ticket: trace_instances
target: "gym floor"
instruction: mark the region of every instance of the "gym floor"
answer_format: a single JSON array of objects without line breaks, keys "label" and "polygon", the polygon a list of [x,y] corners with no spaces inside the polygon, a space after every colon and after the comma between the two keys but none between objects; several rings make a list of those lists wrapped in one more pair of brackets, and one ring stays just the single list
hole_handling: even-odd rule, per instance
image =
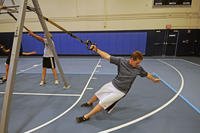
[{"label": "gym floor", "polygon": [[[88,57],[90,56],[79,57],[67,56],[65,57],[60,57],[60,61],[67,80],[71,86],[69,89],[64,89],[62,81],[59,85],[53,85],[53,77],[50,70],[48,70],[47,79],[46,77],[47,84],[41,87],[39,84],[41,76],[42,66],[41,67],[42,57],[29,57],[27,58],[21,57],[18,62],[17,73],[12,100],[8,132],[11,133],[32,133],[53,133],[78,132],[83,133],[106,132],[129,133],[189,133],[199,133],[200,129],[200,90],[199,88],[200,84],[199,80],[200,70],[200,62],[199,57],[170,58],[168,57],[145,57],[142,64],[146,71],[152,73],[160,78],[162,82],[155,84],[145,78],[137,77],[130,91],[126,97],[121,100],[110,114],[103,111],[94,116],[88,121],[79,124],[75,122],[75,117],[80,116],[92,109],[80,107],[82,103],[87,101],[103,84],[109,82],[116,74],[116,66],[97,56]],[[3,98],[6,84],[0,84],[0,109],[2,109]],[[5,70],[4,63],[7,58],[0,58],[0,75],[2,76]],[[180,91],[180,95],[174,100],[171,99]],[[173,102],[164,108],[161,107],[170,101]],[[151,113],[159,109],[161,110],[157,112]],[[146,115],[147,119],[141,119]]]}]

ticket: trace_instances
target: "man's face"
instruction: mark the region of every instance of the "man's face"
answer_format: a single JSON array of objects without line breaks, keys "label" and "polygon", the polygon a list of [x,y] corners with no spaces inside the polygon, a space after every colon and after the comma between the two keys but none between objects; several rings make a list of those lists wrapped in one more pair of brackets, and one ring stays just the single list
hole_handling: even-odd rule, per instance
[{"label": "man's face", "polygon": [[130,61],[130,65],[132,65],[132,66],[137,68],[138,67],[139,67],[141,62],[143,61],[138,59],[134,60],[131,58]]}]

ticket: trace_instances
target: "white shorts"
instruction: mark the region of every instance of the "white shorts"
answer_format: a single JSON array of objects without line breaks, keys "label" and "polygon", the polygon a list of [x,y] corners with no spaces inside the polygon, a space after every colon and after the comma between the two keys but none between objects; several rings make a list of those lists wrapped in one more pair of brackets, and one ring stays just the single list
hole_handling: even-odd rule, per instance
[{"label": "white shorts", "polygon": [[101,87],[101,89],[96,92],[95,95],[98,97],[100,106],[104,108],[105,109],[111,105],[115,102],[122,98],[122,97],[126,94],[120,91],[116,88],[113,86],[112,82],[110,82],[106,84]]}]

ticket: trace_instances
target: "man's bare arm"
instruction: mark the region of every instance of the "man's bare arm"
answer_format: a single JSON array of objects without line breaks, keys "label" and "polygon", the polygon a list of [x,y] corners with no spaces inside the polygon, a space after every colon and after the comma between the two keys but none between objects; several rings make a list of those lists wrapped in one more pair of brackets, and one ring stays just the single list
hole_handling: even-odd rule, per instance
[{"label": "man's bare arm", "polygon": [[44,39],[40,36],[32,32],[33,31],[28,31],[29,35],[33,36],[33,37],[42,42],[44,42]]},{"label": "man's bare arm", "polygon": [[153,76],[152,74],[148,73],[147,78],[151,80],[156,83],[161,81],[160,80],[160,79]]},{"label": "man's bare arm", "polygon": [[110,59],[111,55],[106,52],[99,49],[94,45],[91,45],[90,48],[92,50],[99,54],[101,57],[109,61],[110,61]]},{"label": "man's bare arm", "polygon": [[30,52],[22,52],[22,55],[33,55],[37,53],[34,51]]}]

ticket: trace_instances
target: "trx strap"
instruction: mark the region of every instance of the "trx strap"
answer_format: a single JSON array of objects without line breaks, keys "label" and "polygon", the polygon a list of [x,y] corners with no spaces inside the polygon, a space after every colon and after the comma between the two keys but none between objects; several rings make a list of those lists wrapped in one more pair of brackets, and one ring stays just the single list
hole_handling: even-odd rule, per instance
[{"label": "trx strap", "polygon": [[[10,12],[6,12],[16,21],[17,21],[17,18]],[[22,26],[29,32],[30,31],[26,26]]]},{"label": "trx strap", "polygon": [[[6,10],[8,12],[3,12],[4,13],[10,12],[15,13],[19,12],[16,10],[17,9],[15,8],[19,6],[11,6],[7,7],[2,5],[0,5],[0,11],[2,10]],[[16,9],[11,9],[14,8]],[[3,13],[1,12],[0,13]]]},{"label": "trx strap", "polygon": [[[72,32],[68,31],[64,28],[59,25],[48,18],[44,16],[42,16],[45,20],[59,29],[69,35],[73,38],[74,38],[80,42],[81,43],[86,45],[87,49],[91,50],[93,49],[90,49],[91,44],[92,45],[96,45],[96,44],[91,42],[90,40],[84,41],[80,38],[73,34]],[[31,11],[35,12],[35,9],[29,6],[27,6],[27,9]]]}]

